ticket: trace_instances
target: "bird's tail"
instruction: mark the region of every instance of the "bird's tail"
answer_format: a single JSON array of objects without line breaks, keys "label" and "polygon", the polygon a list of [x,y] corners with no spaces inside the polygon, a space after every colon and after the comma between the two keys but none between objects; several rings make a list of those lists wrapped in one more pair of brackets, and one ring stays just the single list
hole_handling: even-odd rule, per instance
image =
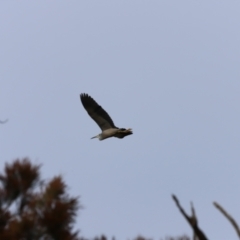
[{"label": "bird's tail", "polygon": [[99,136],[98,135],[91,138],[92,139],[100,137]]}]

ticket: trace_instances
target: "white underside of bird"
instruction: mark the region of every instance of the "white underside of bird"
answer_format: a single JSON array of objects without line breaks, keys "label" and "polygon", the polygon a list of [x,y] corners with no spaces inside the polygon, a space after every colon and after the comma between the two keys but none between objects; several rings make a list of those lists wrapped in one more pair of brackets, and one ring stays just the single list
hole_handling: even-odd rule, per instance
[{"label": "white underside of bird", "polygon": [[123,138],[122,135],[125,136],[127,134],[132,134],[132,129],[123,129],[125,130],[115,128],[112,128],[105,130],[101,133],[96,136],[95,136],[90,139],[98,138],[99,140],[103,140],[110,137],[114,137]]}]

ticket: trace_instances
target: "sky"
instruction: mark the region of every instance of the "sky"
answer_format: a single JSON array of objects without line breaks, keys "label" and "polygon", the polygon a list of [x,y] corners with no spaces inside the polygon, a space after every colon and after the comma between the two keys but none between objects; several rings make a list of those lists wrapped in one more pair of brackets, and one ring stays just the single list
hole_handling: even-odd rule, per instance
[{"label": "sky", "polygon": [[[218,201],[240,224],[239,193],[240,173],[240,111],[239,107],[240,97],[240,0],[224,1],[220,0],[202,1],[185,0],[179,1],[144,0],[100,1],[49,1],[45,0],[29,1],[0,1],[0,120],[9,119],[7,123],[0,126],[0,167],[18,158],[29,157],[34,164],[42,164],[41,173],[45,180],[61,174],[69,187],[69,193],[73,196],[79,196],[83,208],[79,213],[75,227],[80,230],[80,235],[89,238],[102,234],[119,239],[129,239],[141,235],[154,239],[185,234],[192,236],[192,231],[176,207],[170,195],[176,194],[186,211],[190,214],[190,202],[193,201],[200,226],[210,239],[236,239],[237,235],[231,225],[213,205],[213,201]],[[89,138],[100,133],[100,129],[88,115],[79,101],[79,93],[88,93],[108,112],[118,127],[132,128],[134,134],[123,139],[112,138],[101,141]]]}]

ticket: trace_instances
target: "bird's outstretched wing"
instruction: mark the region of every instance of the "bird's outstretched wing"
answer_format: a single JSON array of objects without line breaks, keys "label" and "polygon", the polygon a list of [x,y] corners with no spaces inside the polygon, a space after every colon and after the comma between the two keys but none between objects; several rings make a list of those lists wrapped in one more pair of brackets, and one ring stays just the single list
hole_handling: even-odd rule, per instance
[{"label": "bird's outstretched wing", "polygon": [[116,128],[113,121],[106,111],[91,97],[87,94],[83,93],[84,94],[80,94],[80,98],[83,105],[85,109],[93,120],[95,121],[102,130],[103,131],[110,128]]}]

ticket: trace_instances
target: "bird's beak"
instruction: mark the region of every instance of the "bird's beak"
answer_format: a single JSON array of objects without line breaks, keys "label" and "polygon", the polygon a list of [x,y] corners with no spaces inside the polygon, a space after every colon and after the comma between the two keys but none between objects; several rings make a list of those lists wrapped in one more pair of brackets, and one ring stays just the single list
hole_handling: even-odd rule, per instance
[{"label": "bird's beak", "polygon": [[98,135],[91,138],[92,139],[99,137],[98,136]]}]

